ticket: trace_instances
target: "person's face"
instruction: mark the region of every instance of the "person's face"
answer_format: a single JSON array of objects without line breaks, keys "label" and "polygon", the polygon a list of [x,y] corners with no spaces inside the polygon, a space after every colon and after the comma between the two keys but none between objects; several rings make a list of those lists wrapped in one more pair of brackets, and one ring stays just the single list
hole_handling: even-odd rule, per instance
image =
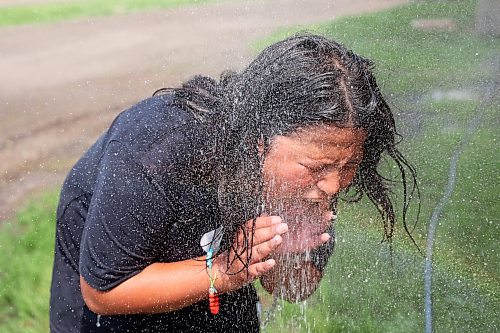
[{"label": "person's face", "polygon": [[288,239],[285,238],[282,247],[283,251],[299,252],[307,249],[308,244],[312,243],[314,237],[319,237],[327,228],[330,220],[324,217],[329,215],[329,204],[333,197],[351,184],[357,168],[363,157],[363,145],[367,134],[363,129],[341,128],[331,125],[319,125],[301,129],[285,136],[277,136],[271,139],[271,146],[264,160],[263,171],[265,203],[269,214],[280,215],[289,226]]}]

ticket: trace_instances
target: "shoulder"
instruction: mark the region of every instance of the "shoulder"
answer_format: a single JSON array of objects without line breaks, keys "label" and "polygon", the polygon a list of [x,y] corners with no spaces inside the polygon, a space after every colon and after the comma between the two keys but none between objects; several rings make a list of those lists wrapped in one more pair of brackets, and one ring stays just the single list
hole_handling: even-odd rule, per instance
[{"label": "shoulder", "polygon": [[194,119],[191,114],[175,106],[172,101],[172,96],[168,95],[151,97],[139,102],[118,115],[110,127],[109,131],[110,139],[114,139],[126,143],[139,143],[144,140],[147,142],[156,139],[167,131],[171,131],[177,127],[192,121]]},{"label": "shoulder", "polygon": [[172,175],[186,169],[188,165],[193,165],[193,161],[202,159],[210,149],[210,138],[204,125],[189,112],[174,105],[173,94],[152,97],[138,103],[119,115],[109,130],[108,142],[117,141],[129,151],[136,163],[142,165],[144,169],[155,174],[168,172]]},{"label": "shoulder", "polygon": [[159,143],[175,146],[179,145],[183,141],[192,137],[198,137],[204,134],[203,125],[198,122],[190,112],[181,109],[173,104],[173,99],[172,95],[153,96],[136,104],[118,115],[110,127],[107,134],[107,142],[114,141],[119,142],[137,155],[146,153]]}]

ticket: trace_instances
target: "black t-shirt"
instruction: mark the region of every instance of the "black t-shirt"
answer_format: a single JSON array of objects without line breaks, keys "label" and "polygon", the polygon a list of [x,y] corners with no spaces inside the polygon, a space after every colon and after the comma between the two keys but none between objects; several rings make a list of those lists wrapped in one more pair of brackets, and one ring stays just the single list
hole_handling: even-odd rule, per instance
[{"label": "black t-shirt", "polygon": [[90,311],[83,302],[79,282],[80,274],[95,289],[104,291],[109,290],[138,273],[153,262],[175,262],[204,255],[199,241],[204,234],[214,229],[218,223],[219,215],[215,185],[206,184],[197,175],[196,165],[200,160],[209,161],[207,145],[210,140],[203,127],[191,114],[172,105],[172,96],[165,95],[147,99],[119,115],[108,130],[75,165],[64,182],[57,214],[56,245],[51,293],[50,324],[52,332],[255,332],[259,330],[256,307],[257,297],[253,286],[248,286],[234,292],[221,295],[220,313],[215,316],[209,313],[208,300],[204,300],[180,310],[161,314],[137,315],[98,316]]}]

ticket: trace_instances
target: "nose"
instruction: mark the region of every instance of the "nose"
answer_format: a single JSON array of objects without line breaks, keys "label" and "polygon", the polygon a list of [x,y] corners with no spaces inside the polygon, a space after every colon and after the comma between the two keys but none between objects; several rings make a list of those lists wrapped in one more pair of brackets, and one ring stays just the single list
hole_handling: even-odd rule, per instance
[{"label": "nose", "polygon": [[317,183],[317,187],[329,197],[331,197],[336,194],[340,191],[340,175],[338,171],[333,171],[325,174],[321,177]]}]

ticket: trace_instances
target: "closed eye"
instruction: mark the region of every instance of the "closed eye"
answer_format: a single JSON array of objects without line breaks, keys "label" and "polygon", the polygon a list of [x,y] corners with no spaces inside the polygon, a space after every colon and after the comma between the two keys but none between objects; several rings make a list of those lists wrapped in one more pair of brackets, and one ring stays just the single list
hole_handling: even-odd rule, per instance
[{"label": "closed eye", "polygon": [[299,162],[299,164],[313,173],[317,174],[321,174],[321,173],[334,171],[336,170],[343,171],[356,169],[359,165],[359,161],[350,161],[346,163],[342,165],[341,165],[334,163],[328,163],[315,165],[311,165]]},{"label": "closed eye", "polygon": [[307,165],[302,163],[298,163],[312,172],[315,173],[332,170],[336,168],[338,166],[335,164],[330,164],[312,165]]}]

